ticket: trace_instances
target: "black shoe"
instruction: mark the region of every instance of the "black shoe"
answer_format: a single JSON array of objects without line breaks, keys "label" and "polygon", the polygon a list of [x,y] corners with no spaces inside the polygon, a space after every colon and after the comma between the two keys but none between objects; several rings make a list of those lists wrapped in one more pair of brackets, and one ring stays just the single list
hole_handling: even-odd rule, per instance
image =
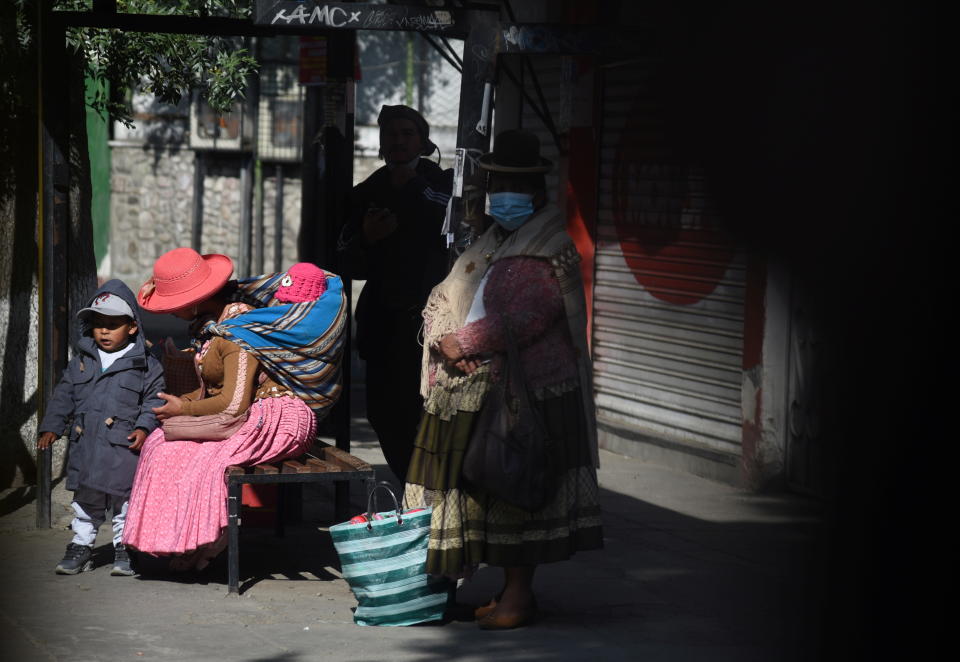
[{"label": "black shoe", "polygon": [[92,558],[93,546],[80,545],[73,543],[67,545],[64,557],[56,567],[56,574],[62,574],[73,575],[93,568]]},{"label": "black shoe", "polygon": [[132,576],[136,573],[132,568],[130,558],[125,546],[121,543],[114,546],[115,552],[115,557],[113,567],[110,574],[114,576]]}]

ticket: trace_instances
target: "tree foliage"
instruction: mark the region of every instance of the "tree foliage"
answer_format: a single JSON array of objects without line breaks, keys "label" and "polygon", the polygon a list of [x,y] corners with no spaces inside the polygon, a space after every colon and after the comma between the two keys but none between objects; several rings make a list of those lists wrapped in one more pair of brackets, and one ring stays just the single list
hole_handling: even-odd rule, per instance
[{"label": "tree foliage", "polygon": [[[97,84],[89,102],[94,109],[129,125],[132,121],[130,105],[123,96],[109,91],[136,88],[154,95],[161,101],[175,105],[192,90],[198,90],[211,106],[219,112],[227,112],[235,99],[243,97],[248,77],[256,72],[258,63],[248,53],[240,37],[127,32],[116,29],[70,28],[67,33],[68,46],[83,57],[87,77]],[[192,16],[214,16],[245,18],[250,15],[251,0],[117,0],[117,10],[121,13]],[[92,0],[52,0],[55,10],[84,11],[91,8]],[[15,0],[22,18],[26,19],[35,0]],[[33,36],[29,30],[20,30],[20,38],[26,46]]]}]

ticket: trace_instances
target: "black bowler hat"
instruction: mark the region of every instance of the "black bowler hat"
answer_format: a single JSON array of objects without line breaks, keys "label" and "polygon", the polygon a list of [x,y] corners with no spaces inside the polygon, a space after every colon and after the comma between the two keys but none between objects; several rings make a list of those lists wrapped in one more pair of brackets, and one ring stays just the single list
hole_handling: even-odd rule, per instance
[{"label": "black bowler hat", "polygon": [[488,171],[508,173],[547,173],[552,167],[552,162],[540,156],[540,142],[537,136],[531,132],[519,129],[504,130],[495,138],[493,151],[482,155],[478,160],[480,167]]}]

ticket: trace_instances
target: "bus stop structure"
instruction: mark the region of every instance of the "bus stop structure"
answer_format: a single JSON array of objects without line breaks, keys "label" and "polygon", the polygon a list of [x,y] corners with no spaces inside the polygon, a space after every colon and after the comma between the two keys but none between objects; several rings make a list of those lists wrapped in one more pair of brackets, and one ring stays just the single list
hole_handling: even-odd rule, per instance
[{"label": "bus stop structure", "polygon": [[[70,259],[69,230],[70,209],[69,132],[67,117],[67,28],[77,27],[118,29],[123,31],[232,36],[327,35],[329,86],[347,87],[345,98],[350,99],[356,30],[416,31],[462,72],[457,139],[456,171],[449,225],[455,232],[461,227],[467,194],[479,190],[479,172],[472,165],[476,157],[489,149],[491,120],[498,73],[497,57],[504,54],[587,54],[633,52],[637,47],[637,36],[597,26],[528,24],[501,22],[496,6],[471,4],[442,8],[408,5],[323,2],[316,0],[255,0],[252,20],[208,16],[146,15],[117,12],[116,0],[94,0],[91,12],[54,11],[48,1],[42,10],[39,25],[42,42],[40,69],[41,171],[39,181],[40,382],[39,407],[42,412],[68,359],[67,265]],[[305,98],[303,142],[303,180],[301,260],[328,261],[335,249],[337,228],[352,181],[353,121],[349,109],[342,127],[320,126],[321,89],[309,87]],[[48,528],[51,523],[52,450],[38,451],[37,527]],[[341,399],[330,416],[337,448],[350,452],[349,384],[346,380]],[[537,83],[538,100],[523,95],[556,139],[557,133]],[[318,137],[322,136],[326,167],[319,171]],[[448,39],[464,40],[462,59],[450,46]],[[347,498],[347,483],[337,483],[337,501]],[[351,372],[347,365],[342,374],[347,381]],[[512,17],[509,3],[503,6]]]}]

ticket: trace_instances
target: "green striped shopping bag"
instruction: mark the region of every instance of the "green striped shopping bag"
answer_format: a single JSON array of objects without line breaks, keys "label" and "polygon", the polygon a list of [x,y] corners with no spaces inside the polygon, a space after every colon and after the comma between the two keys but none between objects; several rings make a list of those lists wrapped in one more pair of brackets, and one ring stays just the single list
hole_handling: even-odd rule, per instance
[{"label": "green striped shopping bag", "polygon": [[[340,523],[329,528],[340,561],[342,573],[359,602],[353,619],[357,625],[402,626],[441,619],[454,594],[454,584],[445,578],[429,576],[426,572],[426,559],[432,509],[428,508],[402,514],[388,483],[379,483],[370,496],[365,521]],[[395,511],[376,513],[383,519],[375,519],[373,501],[375,489],[386,489],[394,501]]]}]

